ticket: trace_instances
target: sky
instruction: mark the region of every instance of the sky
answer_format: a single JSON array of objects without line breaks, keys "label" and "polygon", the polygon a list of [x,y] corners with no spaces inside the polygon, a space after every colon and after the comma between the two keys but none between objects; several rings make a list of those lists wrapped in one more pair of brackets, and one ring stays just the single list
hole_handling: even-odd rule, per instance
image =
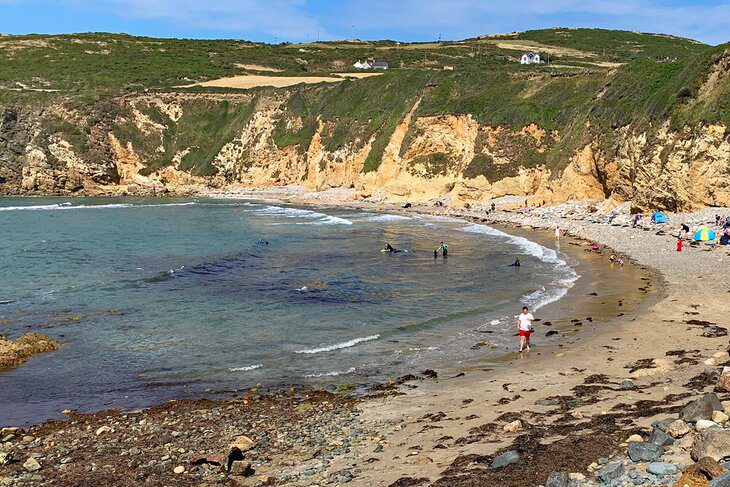
[{"label": "sky", "polygon": [[162,0],[0,0],[0,32],[10,34],[45,33],[113,32],[156,37],[229,38],[268,42],[299,42],[356,38],[368,40],[389,39],[405,41],[457,40],[485,34],[554,27],[591,27],[671,34],[691,38],[714,45],[730,41],[730,0],[618,0],[608,1],[586,0],[524,0],[520,2],[484,0]]}]

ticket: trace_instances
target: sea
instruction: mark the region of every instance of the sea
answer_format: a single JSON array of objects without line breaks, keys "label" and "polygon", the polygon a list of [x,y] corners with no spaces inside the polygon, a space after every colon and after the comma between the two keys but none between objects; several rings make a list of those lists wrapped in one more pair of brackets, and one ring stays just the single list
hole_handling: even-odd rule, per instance
[{"label": "sea", "polygon": [[[259,384],[272,388],[303,384],[329,388],[350,384],[371,384],[429,368],[458,370],[460,364],[514,347],[515,318],[524,303],[535,310],[563,297],[578,278],[575,260],[533,241],[486,225],[449,218],[414,214],[402,215],[323,206],[298,206],[272,200],[123,198],[0,198],[0,333],[12,339],[26,332],[44,333],[65,343],[55,352],[38,355],[17,368],[0,371],[0,425],[25,425],[59,417],[64,409],[88,412],[111,408],[138,409],[174,398],[225,397]],[[441,241],[448,243],[449,257],[433,256]],[[401,252],[381,252],[387,242]],[[509,266],[519,256],[521,267]]]}]

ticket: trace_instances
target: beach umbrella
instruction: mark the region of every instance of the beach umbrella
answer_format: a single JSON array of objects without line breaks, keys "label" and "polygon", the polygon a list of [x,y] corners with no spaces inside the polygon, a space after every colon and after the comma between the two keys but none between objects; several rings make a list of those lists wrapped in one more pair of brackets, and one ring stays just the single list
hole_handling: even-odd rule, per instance
[{"label": "beach umbrella", "polygon": [[693,239],[696,241],[702,241],[715,240],[716,236],[715,232],[711,230],[706,226],[701,226],[698,230],[694,235]]}]

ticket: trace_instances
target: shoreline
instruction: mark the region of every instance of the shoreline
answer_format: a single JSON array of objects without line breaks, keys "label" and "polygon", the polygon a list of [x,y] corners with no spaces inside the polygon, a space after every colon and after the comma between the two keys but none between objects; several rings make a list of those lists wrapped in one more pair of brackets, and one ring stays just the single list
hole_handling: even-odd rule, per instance
[{"label": "shoreline", "polygon": [[[286,479],[275,473],[292,470],[293,465],[255,465],[281,485],[311,485],[349,483],[353,485],[473,485],[477,477],[483,485],[537,485],[544,482],[550,472],[544,470],[544,457],[523,442],[536,438],[560,447],[564,437],[572,441],[592,441],[601,444],[560,467],[573,474],[590,475],[589,463],[601,457],[615,455],[630,432],[644,433],[655,415],[673,411],[689,399],[712,387],[711,381],[689,389],[684,382],[702,374],[702,363],[724,348],[726,339],[704,333],[729,308],[725,303],[727,290],[695,285],[708,267],[721,274],[727,270],[729,259],[692,249],[679,256],[658,251],[659,243],[671,241],[650,231],[619,239],[622,229],[613,229],[601,223],[544,219],[533,215],[501,214],[487,223],[551,227],[557,221],[566,224],[568,232],[609,247],[657,273],[654,277],[656,299],[613,321],[599,333],[584,333],[576,343],[519,360],[510,367],[499,367],[485,374],[476,368],[461,377],[434,380],[424,379],[402,385],[397,394],[365,399],[351,406],[359,424],[376,427],[354,441],[347,440],[346,451],[331,452],[344,446],[343,439],[334,439],[326,463],[299,469],[299,473]],[[485,470],[479,466],[492,460],[495,454],[517,445],[519,451],[536,455],[534,462],[517,470],[513,464],[500,470]],[[179,485],[198,485],[205,470],[187,466],[182,476],[173,475],[171,462],[160,472]],[[658,245],[648,253],[635,252],[638,238]],[[87,421],[95,426],[112,414],[102,412]],[[521,428],[509,432],[502,428],[514,420],[521,420]],[[660,259],[686,258],[697,265],[671,261],[663,266]],[[57,427],[61,428],[86,421],[83,417],[72,418]],[[264,485],[262,478],[246,477],[244,485]],[[651,360],[648,367],[623,367],[642,359]],[[632,380],[636,388],[620,389],[619,382]],[[17,471],[0,465],[0,476]],[[445,211],[445,216],[469,216],[481,219],[484,215],[457,215]],[[384,205],[382,211],[400,211],[393,205]],[[688,324],[692,320],[708,323],[702,327]],[[650,405],[650,416],[637,405]],[[572,443],[566,446],[565,454],[575,448]],[[311,408],[318,411],[320,403],[314,401]],[[44,425],[30,429],[42,433]],[[230,407],[231,402],[223,402],[220,407]],[[132,414],[154,414],[152,410]],[[334,205],[320,200],[314,204]],[[498,473],[501,484],[493,482]],[[610,441],[598,442],[599,436]],[[604,423],[612,421],[612,429]]]}]

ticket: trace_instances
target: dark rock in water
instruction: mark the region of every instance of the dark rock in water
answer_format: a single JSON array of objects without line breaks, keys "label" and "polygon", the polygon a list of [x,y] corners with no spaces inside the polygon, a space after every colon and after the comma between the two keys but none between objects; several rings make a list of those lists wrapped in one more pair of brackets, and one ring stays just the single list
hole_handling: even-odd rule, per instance
[{"label": "dark rock in water", "polygon": [[423,375],[428,378],[436,379],[438,376],[437,372],[431,369],[427,369],[423,371],[422,370],[422,375]]},{"label": "dark rock in water", "polygon": [[554,330],[550,330],[544,335],[547,337],[555,335],[558,335],[558,331]]},{"label": "dark rock in water", "polygon": [[569,476],[567,472],[551,472],[545,484],[545,487],[569,487]]},{"label": "dark rock in water", "polygon": [[494,469],[503,467],[507,465],[516,463],[519,461],[520,457],[518,452],[513,450],[502,454],[494,458],[490,466],[490,467]]},{"label": "dark rock in water", "polygon": [[673,438],[664,431],[656,427],[654,427],[647,441],[654,444],[661,446],[668,446],[674,443],[675,439]]},{"label": "dark rock in water", "polygon": [[622,476],[624,472],[624,468],[623,463],[617,462],[608,465],[598,472],[597,477],[596,475],[598,481],[604,484],[608,484],[614,480]]},{"label": "dark rock in water", "polygon": [[619,388],[622,390],[629,390],[637,388],[633,382],[633,381],[626,379],[628,380],[624,380],[620,383]]},{"label": "dark rock in water", "polygon": [[629,442],[627,450],[627,453],[630,459],[635,462],[650,462],[658,460],[663,455],[663,448],[657,444],[646,442]]},{"label": "dark rock in water", "polygon": [[701,419],[711,420],[713,410],[714,411],[725,411],[718,397],[715,393],[709,393],[704,396],[690,403],[683,408],[680,414],[680,418],[686,422],[695,422]]}]

